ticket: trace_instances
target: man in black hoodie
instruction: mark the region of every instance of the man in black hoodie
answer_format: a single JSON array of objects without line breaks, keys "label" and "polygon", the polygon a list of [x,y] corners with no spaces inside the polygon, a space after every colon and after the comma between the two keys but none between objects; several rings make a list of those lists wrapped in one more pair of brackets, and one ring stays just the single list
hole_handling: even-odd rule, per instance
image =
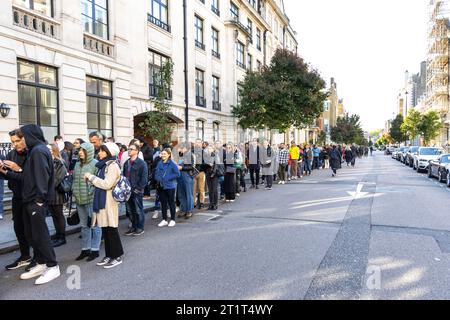
[{"label": "man in black hoodie", "polygon": [[45,139],[41,128],[36,125],[27,125],[21,128],[28,150],[28,154],[23,171],[23,182],[22,196],[24,207],[24,217],[26,221],[25,225],[31,227],[27,231],[28,237],[34,250],[37,265],[28,272],[21,275],[21,279],[25,280],[40,276],[35,283],[37,285],[48,283],[60,276],[60,271],[52,245],[46,220],[46,215],[47,203],[52,198],[54,190],[54,172],[52,156],[45,143]]},{"label": "man in black hoodie", "polygon": [[3,166],[0,170],[0,177],[3,176],[8,182],[9,189],[13,192],[12,205],[12,212],[14,229],[19,245],[20,253],[20,257],[14,262],[4,267],[8,270],[14,270],[26,266],[29,268],[35,267],[35,262],[31,262],[29,239],[26,238],[25,229],[26,231],[24,215],[22,196],[23,181],[22,180],[22,174],[26,159],[26,145],[22,134],[20,130],[14,130],[9,133],[10,138],[14,148],[7,156]]}]

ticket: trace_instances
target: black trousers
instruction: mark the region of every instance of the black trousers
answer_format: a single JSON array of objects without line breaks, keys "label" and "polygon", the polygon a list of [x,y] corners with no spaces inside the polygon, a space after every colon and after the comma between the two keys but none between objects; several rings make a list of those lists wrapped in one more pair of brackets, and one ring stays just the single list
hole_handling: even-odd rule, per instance
[{"label": "black trousers", "polygon": [[268,188],[272,188],[273,182],[273,175],[267,175],[265,176],[266,186]]},{"label": "black trousers", "polygon": [[45,203],[42,207],[38,205],[34,202],[27,203],[24,207],[24,220],[25,232],[27,239],[30,239],[30,244],[34,251],[34,255],[35,259],[38,264],[45,264],[49,267],[57,266],[56,256],[51,242],[48,227],[46,221],[46,208]]},{"label": "black trousers", "polygon": [[63,213],[63,205],[49,205],[48,207],[52,217],[56,232],[56,236],[61,239],[65,239],[66,220]]},{"label": "black trousers", "polygon": [[256,175],[256,185],[259,185],[260,173],[260,167],[256,165],[250,165],[250,177],[252,185],[255,186],[255,173]]},{"label": "black trousers", "polygon": [[242,182],[243,170],[241,169],[237,169],[236,172],[236,178],[235,176],[236,182],[236,187],[235,189],[236,193],[241,193]]},{"label": "black trousers", "polygon": [[13,225],[16,237],[18,241],[21,255],[21,258],[30,258],[30,239],[27,239],[25,231],[24,206],[21,199],[12,198],[12,205]]},{"label": "black trousers", "polygon": [[103,227],[105,228],[102,228],[102,233],[104,236],[104,241],[106,257],[113,259],[115,259],[121,257],[124,253],[119,233],[118,228],[107,227]]},{"label": "black trousers", "polygon": [[218,204],[218,191],[219,181],[217,176],[215,176],[212,178],[208,176],[207,176],[206,180],[208,188],[209,198],[210,206],[217,206]]},{"label": "black trousers", "polygon": [[175,195],[176,189],[171,189],[167,190],[158,190],[158,192],[161,204],[162,215],[164,220],[167,220],[167,211],[169,207],[170,209],[170,213],[172,221],[173,220],[175,220],[176,212],[176,208]]}]

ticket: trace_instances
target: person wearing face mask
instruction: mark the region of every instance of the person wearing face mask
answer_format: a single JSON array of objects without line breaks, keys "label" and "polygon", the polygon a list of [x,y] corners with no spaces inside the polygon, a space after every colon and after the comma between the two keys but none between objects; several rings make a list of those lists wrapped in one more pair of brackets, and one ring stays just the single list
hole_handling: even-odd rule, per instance
[{"label": "person wearing face mask", "polygon": [[261,149],[261,161],[263,169],[263,172],[262,172],[265,177],[266,185],[266,190],[272,190],[273,178],[273,163],[274,153],[272,149],[267,140],[264,140],[263,145]]},{"label": "person wearing face mask", "polygon": [[179,149],[179,153],[178,166],[181,173],[180,177],[178,179],[177,195],[180,202],[180,212],[178,217],[185,217],[187,220],[193,216],[194,204],[193,190],[194,182],[195,159],[193,154],[188,147],[188,144],[182,144]]}]

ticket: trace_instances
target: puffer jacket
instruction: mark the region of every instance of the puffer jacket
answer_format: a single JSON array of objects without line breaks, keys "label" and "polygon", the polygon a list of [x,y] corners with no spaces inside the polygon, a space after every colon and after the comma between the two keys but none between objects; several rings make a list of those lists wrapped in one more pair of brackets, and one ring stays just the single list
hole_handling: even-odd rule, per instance
[{"label": "puffer jacket", "polygon": [[95,155],[95,151],[93,145],[90,143],[83,143],[80,148],[85,150],[87,155],[86,162],[83,164],[79,161],[76,163],[73,175],[73,182],[72,189],[75,200],[78,205],[84,205],[89,204],[93,202],[95,188],[84,180],[84,176],[86,173],[90,173],[94,175],[98,172],[96,166],[97,160],[94,159]]}]

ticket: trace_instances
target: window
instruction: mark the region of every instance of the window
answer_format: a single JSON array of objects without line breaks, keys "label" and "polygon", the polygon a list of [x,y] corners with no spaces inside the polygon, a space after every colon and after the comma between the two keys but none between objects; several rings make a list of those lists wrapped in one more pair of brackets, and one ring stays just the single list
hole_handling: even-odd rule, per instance
[{"label": "window", "polygon": [[33,10],[40,14],[52,17],[54,16],[53,5],[53,1],[51,0],[13,0],[13,3],[20,6]]},{"label": "window", "polygon": [[216,141],[220,141],[220,124],[217,122],[213,122],[213,139],[214,143]]},{"label": "window", "polygon": [[213,109],[219,111],[221,110],[220,99],[220,80],[218,77],[214,76],[212,78],[212,93],[213,105]]},{"label": "window", "polygon": [[252,69],[253,66],[252,61],[252,56],[251,54],[247,54],[247,65],[248,71],[252,71],[253,67]]},{"label": "window", "polygon": [[218,16],[220,16],[219,4],[219,0],[212,0],[212,2],[211,9],[213,13],[214,13]]},{"label": "window", "polygon": [[148,16],[148,20],[153,24],[167,31],[167,32],[171,32],[171,29],[168,23],[168,0],[151,0],[151,6],[150,10],[151,10]]},{"label": "window", "polygon": [[206,102],[204,96],[204,73],[202,70],[196,69],[196,105],[202,107],[206,107]]},{"label": "window", "polygon": [[247,22],[247,27],[248,31],[250,34],[250,43],[253,43],[253,24],[251,20],[249,18]]},{"label": "window", "polygon": [[218,31],[214,28],[212,28],[212,55],[217,58],[220,59],[219,46],[219,31]]},{"label": "window", "polygon": [[43,130],[45,137],[48,141],[53,141],[53,137],[59,133],[59,117],[57,71],[57,69],[49,66],[34,63],[22,60],[18,60],[18,86],[19,108],[19,125],[34,124],[39,125]]},{"label": "window", "polygon": [[203,19],[202,19],[196,15],[195,16],[195,26],[196,34],[195,43],[196,47],[201,48],[199,49],[205,50],[205,46],[203,42],[203,23],[204,23]]},{"label": "window", "polygon": [[325,112],[330,110],[330,101],[325,101],[324,104],[324,110]]},{"label": "window", "polygon": [[261,30],[257,28],[256,31],[256,46],[259,51],[261,51]]},{"label": "window", "polygon": [[202,120],[196,120],[196,139],[200,139],[200,140],[204,141],[204,121]]},{"label": "window", "polygon": [[250,5],[256,9],[256,0],[247,0]]},{"label": "window", "polygon": [[278,25],[278,21],[275,17],[274,21],[275,19],[274,26],[274,33],[276,38],[278,38],[279,31],[277,30],[279,29]]},{"label": "window", "polygon": [[230,10],[231,18],[237,21],[239,21],[239,9],[232,1],[230,5]]},{"label": "window", "polygon": [[[164,65],[171,59],[156,52],[150,51],[149,72],[149,79],[150,97],[158,97],[158,91],[162,88],[163,84],[163,80],[161,77],[161,70]],[[171,101],[172,97],[172,93],[169,87],[169,91],[167,94],[166,99]]]},{"label": "window", "polygon": [[237,50],[237,60],[236,62],[238,66],[245,69],[244,56],[245,47],[244,46],[241,42],[238,42],[236,46]]},{"label": "window", "polygon": [[108,11],[107,0],[81,0],[82,14],[82,20],[84,27],[85,32],[93,34],[99,37],[108,40]]},{"label": "window", "polygon": [[107,136],[113,136],[113,122],[112,101],[113,103],[112,94],[112,82],[109,81],[91,77],[86,77],[87,95],[87,116],[88,132],[100,131]]}]

